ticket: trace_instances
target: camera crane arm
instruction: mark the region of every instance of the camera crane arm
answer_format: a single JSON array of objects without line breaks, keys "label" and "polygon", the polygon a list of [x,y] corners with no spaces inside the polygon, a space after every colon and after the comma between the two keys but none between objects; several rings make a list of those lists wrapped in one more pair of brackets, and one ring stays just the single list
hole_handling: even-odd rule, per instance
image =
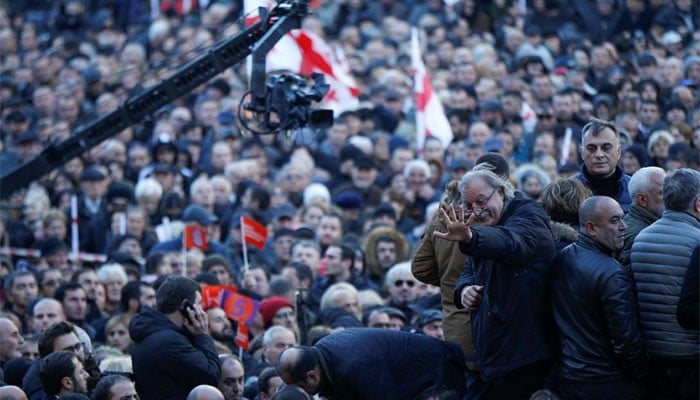
[{"label": "camera crane arm", "polygon": [[251,90],[253,97],[259,101],[265,98],[265,55],[284,34],[301,26],[302,19],[308,14],[308,0],[283,0],[272,10],[260,9],[260,20],[231,38],[223,40],[216,44],[204,55],[182,66],[170,77],[141,93],[131,96],[116,110],[85,125],[79,126],[67,140],[57,144],[51,144],[32,160],[8,172],[0,171],[0,199],[7,199],[16,192],[47,173],[65,164],[72,159],[79,156],[105,140],[114,136],[128,127],[143,121],[162,107],[185,95],[198,86],[208,81],[226,69],[242,61],[249,55],[254,54],[253,76]]}]

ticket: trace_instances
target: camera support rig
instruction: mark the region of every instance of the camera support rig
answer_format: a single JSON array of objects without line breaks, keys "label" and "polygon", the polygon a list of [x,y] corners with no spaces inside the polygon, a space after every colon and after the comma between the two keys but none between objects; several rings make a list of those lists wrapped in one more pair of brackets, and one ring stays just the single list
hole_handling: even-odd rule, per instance
[{"label": "camera support rig", "polygon": [[[65,164],[72,159],[79,156],[105,140],[116,135],[125,129],[146,119],[162,107],[185,95],[198,86],[208,81],[226,69],[242,61],[252,53],[255,59],[253,72],[256,77],[262,75],[262,86],[259,78],[253,81],[251,89],[254,99],[265,99],[265,55],[284,34],[301,26],[302,19],[308,14],[308,0],[282,0],[276,7],[270,10],[259,8],[260,20],[231,38],[223,40],[216,44],[204,55],[187,63],[176,71],[173,75],[141,93],[135,94],[128,99],[116,110],[85,125],[78,126],[69,139],[59,143],[49,145],[35,158],[9,172],[0,171],[0,199],[7,199],[15,192],[49,172]],[[261,111],[259,106],[253,111]]]}]

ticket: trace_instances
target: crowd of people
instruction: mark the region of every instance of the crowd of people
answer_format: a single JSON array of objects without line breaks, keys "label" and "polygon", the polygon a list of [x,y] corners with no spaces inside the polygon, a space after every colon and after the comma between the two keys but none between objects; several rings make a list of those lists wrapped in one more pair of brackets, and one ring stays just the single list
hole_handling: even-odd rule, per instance
[{"label": "crowd of people", "polygon": [[[700,234],[700,9],[689,0],[314,1],[302,27],[337,48],[358,88],[358,105],[336,113],[332,127],[264,135],[248,133],[238,122],[238,105],[247,89],[248,69],[238,64],[150,116],[38,179],[2,202],[0,225],[0,365],[3,371],[0,398],[189,399],[347,398],[506,399],[698,398],[698,249]],[[71,136],[77,128],[117,110],[124,102],[245,27],[242,1],[36,1],[10,2],[0,9],[0,174],[4,174]],[[425,66],[453,133],[450,144],[433,135],[417,141],[409,41],[413,26],[418,27]],[[244,325],[223,308],[202,302],[203,286],[231,287],[256,305],[254,320]],[[246,218],[264,225],[268,236],[260,248],[246,243],[241,225]],[[197,247],[185,243],[185,226],[206,234]]]}]

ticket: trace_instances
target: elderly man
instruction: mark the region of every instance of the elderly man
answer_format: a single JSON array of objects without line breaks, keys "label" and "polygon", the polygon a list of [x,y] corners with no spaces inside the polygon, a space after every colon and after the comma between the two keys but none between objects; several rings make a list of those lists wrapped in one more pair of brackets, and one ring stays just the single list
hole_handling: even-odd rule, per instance
[{"label": "elderly man", "polygon": [[611,197],[618,201],[624,212],[628,212],[631,202],[628,186],[630,177],[626,175],[618,164],[621,156],[621,150],[617,128],[612,123],[597,119],[593,119],[582,128],[582,138],[581,153],[584,164],[580,172],[574,177],[584,183],[596,195],[603,195]]},{"label": "elderly man", "polygon": [[631,279],[614,259],[613,254],[623,247],[626,227],[621,208],[615,200],[605,196],[592,196],[582,203],[579,212],[579,221],[581,232],[577,241],[563,249],[552,266],[552,305],[555,319],[559,330],[561,347],[558,371],[558,392],[566,398],[592,399],[597,398],[641,398],[644,392],[641,380],[647,373],[648,360],[639,330]]},{"label": "elderly man", "polygon": [[334,399],[416,399],[425,391],[439,387],[447,387],[462,397],[465,389],[463,354],[457,344],[417,334],[381,329],[362,328],[344,330],[325,337],[312,347],[304,346],[288,349],[281,354],[277,368],[285,383],[298,385],[311,395],[317,394]]},{"label": "elderly man", "polygon": [[638,170],[631,178],[629,182],[629,191],[632,201],[629,211],[624,217],[624,221],[627,226],[625,233],[625,239],[624,246],[620,252],[618,259],[625,268],[629,269],[630,265],[629,257],[634,240],[641,230],[647,227],[660,218],[664,210],[664,206],[662,196],[663,181],[665,177],[665,171],[658,167],[646,167]]},{"label": "elderly man", "polygon": [[665,208],[661,218],[639,233],[633,244],[630,258],[632,271],[637,286],[641,329],[645,345],[650,355],[650,394],[656,398],[697,398],[698,359],[700,354],[698,332],[685,330],[677,323],[676,310],[684,277],[693,251],[700,242],[700,172],[689,169],[679,169],[670,173],[663,181],[663,200]]},{"label": "elderly man", "polygon": [[548,344],[547,328],[550,323],[549,301],[547,291],[550,264],[555,256],[555,246],[549,227],[549,218],[541,205],[525,198],[508,183],[490,171],[480,170],[464,174],[459,186],[464,204],[458,208],[451,204],[439,210],[448,232],[433,231],[434,237],[459,242],[461,251],[467,255],[464,271],[455,284],[454,304],[471,312],[471,332],[481,373],[480,380],[483,385],[484,399],[528,399],[532,393],[540,388],[547,372],[551,350]]},{"label": "elderly man", "polygon": [[4,400],[27,400],[26,394],[17,386],[8,385],[0,387],[0,398]]},{"label": "elderly man", "polygon": [[17,326],[9,319],[4,317],[0,317],[0,367],[4,366],[5,363],[11,359],[16,358],[21,356],[20,348],[24,342],[24,340]]},{"label": "elderly man", "polygon": [[187,400],[225,400],[223,394],[215,387],[208,385],[199,385],[192,390],[187,397]]}]

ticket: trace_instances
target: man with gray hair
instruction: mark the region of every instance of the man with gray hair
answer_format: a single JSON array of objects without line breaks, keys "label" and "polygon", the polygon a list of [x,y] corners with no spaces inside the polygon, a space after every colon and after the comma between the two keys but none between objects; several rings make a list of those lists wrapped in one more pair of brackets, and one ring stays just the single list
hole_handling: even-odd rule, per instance
[{"label": "man with gray hair", "polygon": [[647,167],[639,169],[631,178],[628,187],[632,202],[628,212],[624,217],[624,221],[627,227],[624,246],[620,252],[618,259],[625,269],[629,271],[630,263],[629,257],[634,240],[641,230],[647,227],[660,218],[664,210],[664,206],[662,197],[663,181],[666,174],[662,168],[656,167]]},{"label": "man with gray hair", "polygon": [[676,309],[684,277],[692,252],[700,242],[700,172],[690,169],[679,169],[670,173],[663,181],[663,200],[665,208],[661,218],[640,232],[634,241],[630,257],[632,270],[637,287],[640,318],[640,326],[645,344],[650,356],[649,393],[652,398],[697,398],[698,361],[700,353],[698,332],[685,330],[679,324],[676,317]]}]

